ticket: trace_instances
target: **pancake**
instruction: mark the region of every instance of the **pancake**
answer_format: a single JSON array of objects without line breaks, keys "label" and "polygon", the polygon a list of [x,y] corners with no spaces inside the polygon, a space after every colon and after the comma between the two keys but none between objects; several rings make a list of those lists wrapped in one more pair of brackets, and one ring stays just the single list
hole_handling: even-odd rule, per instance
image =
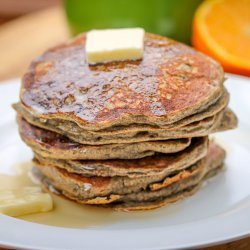
[{"label": "pancake", "polygon": [[[139,162],[137,165],[144,164],[146,168],[150,168],[153,160],[157,166],[159,164],[162,172],[157,172],[148,176],[139,176],[131,178],[126,176],[102,177],[92,176],[90,177],[66,171],[65,169],[59,168],[53,165],[43,165],[38,160],[34,160],[35,165],[42,173],[44,175],[55,182],[59,188],[64,190],[72,194],[76,192],[78,195],[88,199],[94,198],[97,196],[106,196],[113,193],[118,194],[124,194],[136,192],[146,189],[149,184],[160,181],[177,171],[179,171],[189,167],[200,159],[206,155],[206,151],[202,154],[196,155],[197,151],[191,149],[191,151],[176,157],[175,164],[168,159],[172,159],[166,155],[163,155],[159,157],[150,157],[142,159],[143,163]],[[129,164],[121,160],[120,163],[125,167]],[[136,165],[139,160],[133,160],[130,164]]]},{"label": "pancake", "polygon": [[[120,144],[151,141],[165,140],[185,138],[206,136],[212,133],[223,131],[237,127],[237,118],[230,109],[226,109],[221,111],[214,116],[205,118],[205,119],[198,121],[192,123],[176,129],[172,128],[171,129],[153,128],[142,129],[138,132],[136,131],[124,130],[122,134],[120,133],[109,133],[104,136],[90,133],[85,131],[80,134],[76,131],[73,128],[67,131],[62,130],[60,125],[51,127],[44,126],[39,123],[34,122],[25,116],[24,116],[27,121],[32,124],[36,126],[41,127],[54,132],[65,135],[73,141],[78,142],[84,144],[94,145],[113,144]],[[226,118],[227,123],[223,122]]]},{"label": "pancake", "polygon": [[[101,205],[115,209],[128,211],[133,210],[137,210],[152,209],[176,201],[194,193],[199,188],[202,181],[209,177],[210,177],[217,173],[222,169],[222,165],[225,155],[224,150],[214,144],[210,144],[209,150],[207,156],[202,160],[185,170],[187,174],[181,174],[181,171],[168,177],[168,184],[163,186],[159,189],[153,191],[149,188],[138,192],[122,195],[113,193],[107,196],[103,196],[87,199],[79,194],[76,190],[72,193],[64,189],[60,189],[60,184],[43,174],[40,169],[35,167],[33,170],[33,174],[42,184],[45,188],[54,190],[58,194],[83,204],[90,204]],[[165,179],[160,183],[166,183],[166,179]],[[179,178],[175,178],[178,174]]]},{"label": "pancake", "polygon": [[57,119],[56,118],[47,120],[45,119],[41,119],[34,117],[22,107],[21,103],[14,104],[14,107],[18,113],[31,123],[38,126],[46,129],[53,130],[55,127],[60,129],[63,134],[67,133],[67,131],[72,131],[76,134],[82,134],[86,133],[92,135],[100,136],[115,135],[123,134],[129,132],[139,132],[142,130],[158,128],[164,128],[169,129],[182,127],[191,123],[202,120],[206,118],[211,117],[217,114],[221,111],[226,108],[228,103],[229,97],[228,91],[224,90],[219,100],[205,110],[199,113],[189,116],[174,123],[163,126],[153,126],[142,124],[132,124],[125,126],[112,126],[108,128],[96,131],[91,131],[85,130],[80,127],[75,123],[70,121]]},{"label": "pancake", "polygon": [[219,99],[223,91],[224,74],[220,65],[212,59],[183,44],[179,43],[168,38],[150,34],[145,35],[144,53],[143,60],[115,62],[90,66],[86,63],[85,42],[86,35],[84,34],[67,43],[49,50],[32,62],[22,81],[20,99],[22,107],[34,117],[48,120],[55,119],[74,122],[82,129],[90,131],[96,131],[114,126],[126,126],[132,124],[144,124],[154,126],[167,126],[187,117],[205,110]]},{"label": "pancake", "polygon": [[143,177],[150,176],[158,176],[160,177],[169,175],[175,171],[183,169],[196,162],[206,155],[207,151],[208,141],[209,140],[205,137],[201,138],[193,138],[190,146],[184,150],[180,152],[171,154],[159,154],[152,156],[134,160],[106,160],[100,161],[95,160],[90,161],[64,160],[55,159],[44,157],[36,153],[35,155],[34,164],[43,166],[52,167],[52,169],[55,167],[64,170],[69,173],[73,173],[85,176],[94,177],[98,176],[105,177],[116,177],[123,176],[131,178]]},{"label": "pancake", "polygon": [[27,121],[20,117],[18,119],[19,130],[21,137],[26,144],[32,148],[34,152],[44,157],[59,159],[77,160],[100,159],[98,160],[111,159],[135,159],[153,155],[156,153],[173,153],[181,151],[188,147],[191,142],[190,138],[172,140],[143,142],[128,144],[115,144],[99,145],[97,146],[80,144],[73,141],[62,135],[30,125]]},{"label": "pancake", "polygon": [[[48,120],[35,118],[23,109],[22,109],[20,104],[16,104],[15,108],[19,114],[25,118],[28,122],[36,126],[52,131],[65,135],[66,135],[73,140],[83,144],[98,145],[112,143],[122,143],[126,143],[126,137],[129,142],[135,142],[138,140],[142,141],[149,140],[154,140],[155,137],[157,137],[156,133],[161,134],[165,129],[172,130],[178,130],[179,134],[187,128],[192,128],[194,130],[197,126],[202,127],[197,121],[202,121],[202,126],[212,127],[224,110],[228,102],[229,96],[226,90],[222,96],[215,104],[210,106],[208,109],[200,113],[191,116],[169,125],[163,129],[159,127],[154,127],[143,124],[135,125],[137,124],[132,124],[129,126],[114,126],[108,129],[97,131],[86,131],[79,127],[73,122],[54,119]],[[150,133],[148,137],[143,140],[143,135],[149,133]],[[132,136],[133,138],[127,138]]]}]

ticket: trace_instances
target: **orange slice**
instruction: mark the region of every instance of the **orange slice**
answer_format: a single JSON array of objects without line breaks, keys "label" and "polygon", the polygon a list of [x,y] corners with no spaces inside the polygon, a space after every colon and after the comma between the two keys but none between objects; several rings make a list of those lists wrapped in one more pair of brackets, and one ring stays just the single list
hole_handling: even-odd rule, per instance
[{"label": "orange slice", "polygon": [[222,65],[224,67],[225,71],[250,76],[250,0],[205,0],[198,8],[194,16],[192,40],[194,47],[218,60]]}]

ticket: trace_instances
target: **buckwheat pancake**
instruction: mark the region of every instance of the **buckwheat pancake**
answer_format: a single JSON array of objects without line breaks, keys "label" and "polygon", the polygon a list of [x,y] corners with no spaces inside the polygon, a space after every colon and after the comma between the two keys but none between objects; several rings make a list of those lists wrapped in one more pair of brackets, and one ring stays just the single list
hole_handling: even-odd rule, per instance
[{"label": "buckwheat pancake", "polygon": [[87,64],[85,48],[86,34],[82,34],[69,42],[48,50],[32,62],[22,80],[19,103],[13,105],[17,113],[17,121],[21,138],[33,150],[34,156],[32,173],[40,182],[43,187],[64,197],[79,203],[97,205],[125,211],[151,209],[179,200],[196,192],[204,180],[222,170],[225,151],[207,139],[209,134],[235,128],[237,124],[237,118],[228,107],[229,95],[223,84],[224,80],[224,72],[217,62],[205,55],[185,45],[161,36],[145,33],[143,59],[120,61],[91,65]]},{"label": "buckwheat pancake", "polygon": [[49,120],[57,119],[58,124],[70,121],[74,123],[83,130],[96,131],[114,126],[126,126],[132,124],[141,124],[161,127],[179,121],[184,118],[203,111],[213,104],[217,102],[222,95],[224,75],[221,66],[215,61],[208,57],[185,45],[161,36],[150,34],[145,34],[144,55],[142,60],[132,61],[113,62],[99,65],[89,66],[86,61],[85,42],[85,33],[67,43],[49,50],[32,62],[22,81],[20,99],[22,108],[36,118]]},{"label": "buckwheat pancake", "polygon": [[[15,108],[19,114],[25,118],[28,122],[36,126],[65,135],[73,140],[83,144],[97,145],[113,143],[127,143],[145,141],[149,141],[165,139],[170,139],[195,136],[204,136],[216,130],[216,124],[218,127],[225,112],[225,107],[227,106],[229,97],[227,91],[224,91],[222,97],[215,104],[210,106],[208,109],[202,112],[188,117],[166,127],[159,127],[141,124],[139,125],[132,124],[129,126],[118,126],[98,131],[86,131],[76,125],[76,124],[69,121],[65,121],[58,123],[58,119],[47,120],[34,118],[19,105],[15,105]],[[236,123],[236,119],[233,114],[231,114],[232,118],[231,126],[225,127],[224,129],[233,128]],[[227,109],[226,112],[230,112]]]},{"label": "buckwheat pancake", "polygon": [[73,141],[78,142],[84,144],[94,145],[113,144],[120,144],[140,142],[144,142],[185,138],[206,136],[212,133],[223,131],[235,128],[237,125],[237,118],[231,110],[227,108],[227,109],[221,111],[214,116],[206,118],[202,120],[198,121],[192,123],[176,129],[151,128],[141,129],[141,131],[132,131],[124,129],[123,133],[109,133],[103,136],[90,133],[87,131],[82,131],[80,135],[76,131],[69,129],[67,132],[62,130],[60,124],[59,126],[47,127],[37,123],[33,124],[32,120],[26,120],[30,123],[36,126],[44,128],[57,133],[65,135]]},{"label": "buckwheat pancake", "polygon": [[[35,153],[34,164],[43,167],[47,167],[48,171],[50,171],[50,167],[55,167],[59,169],[66,170],[66,172],[78,174],[87,177],[120,177],[118,176],[133,178],[151,176],[159,176],[159,178],[169,175],[176,170],[180,170],[185,168],[196,162],[205,156],[207,152],[208,142],[208,137],[203,137],[201,138],[193,138],[191,145],[181,152],[169,154],[159,154],[141,159],[129,160],[87,160],[62,160],[55,158],[56,159],[41,156],[39,153]],[[61,171],[56,169],[56,171]]]},{"label": "buckwheat pancake", "polygon": [[[108,195],[99,196],[90,198],[91,199],[86,198],[86,193],[90,192],[92,186],[81,187],[82,179],[75,175],[71,175],[71,180],[67,184],[58,182],[52,178],[45,175],[40,168],[33,168],[33,174],[42,184],[46,188],[68,198],[83,204],[91,204],[108,206],[120,210],[134,210],[153,209],[171,202],[174,202],[194,193],[200,186],[203,180],[214,175],[216,173],[221,170],[225,154],[224,150],[214,144],[210,144],[207,156],[202,159],[188,168],[180,171],[178,171],[171,175],[166,177],[159,182],[152,183],[146,188],[137,192],[124,193],[124,194],[111,193]],[[72,188],[72,182],[74,187],[76,188]],[[96,185],[101,184],[97,182]],[[74,185],[77,183],[78,187]],[[96,181],[94,180],[92,184]]]},{"label": "buckwheat pancake", "polygon": [[69,139],[63,135],[36,127],[31,125],[21,117],[18,117],[18,122],[20,135],[24,142],[33,149],[33,151],[44,157],[59,159],[83,160],[92,159],[92,160],[99,159],[103,160],[106,159],[135,159],[153,155],[156,153],[173,153],[181,151],[188,147],[191,142],[190,138],[172,140],[140,142],[128,144],[118,144],[96,145],[98,146],[80,144]]},{"label": "buckwheat pancake", "polygon": [[[119,162],[125,168],[132,165],[133,168],[144,164],[144,168],[151,169],[151,175],[146,176],[137,176],[132,178],[127,176],[99,177],[101,176],[87,176],[80,174],[76,174],[76,172],[69,172],[61,167],[56,165],[48,164],[41,164],[38,159],[34,160],[35,165],[41,172],[44,175],[55,182],[60,188],[70,193],[74,193],[77,189],[78,194],[84,196],[86,200],[100,196],[106,196],[113,193],[118,194],[125,194],[145,190],[149,184],[161,181],[171,174],[189,167],[206,155],[206,149],[202,143],[206,144],[206,140],[201,139],[196,141],[189,150],[185,154],[183,150],[181,155],[176,154],[171,156],[166,155],[152,156],[137,160],[128,160],[126,161],[122,160],[110,161],[109,164],[115,167],[117,162],[119,167]],[[82,161],[83,168],[86,162]],[[153,170],[158,167],[158,172]],[[194,149],[199,146],[198,150]],[[100,161],[98,165],[102,165]]]},{"label": "buckwheat pancake", "polygon": [[[222,95],[220,97],[215,103],[211,105],[206,109],[200,112],[184,118],[174,123],[161,126],[155,125],[154,126],[145,124],[131,124],[124,126],[121,125],[117,126],[116,125],[96,131],[89,131],[89,133],[94,134],[104,135],[111,132],[114,133],[124,133],[124,130],[128,130],[139,131],[143,128],[145,129],[150,128],[148,129],[155,128],[166,128],[168,129],[181,127],[194,122],[202,120],[206,118],[211,117],[215,115],[227,107],[229,99],[229,94],[226,89],[223,89]],[[67,131],[67,127],[74,131],[76,131],[79,135],[82,131],[86,131],[75,123],[70,121],[64,120],[59,120],[55,118],[47,120],[45,119],[33,117],[31,113],[30,113],[23,107],[21,103],[18,103],[13,105],[17,112],[28,120],[33,124],[48,127],[55,127],[60,126],[65,126],[64,130]]]}]

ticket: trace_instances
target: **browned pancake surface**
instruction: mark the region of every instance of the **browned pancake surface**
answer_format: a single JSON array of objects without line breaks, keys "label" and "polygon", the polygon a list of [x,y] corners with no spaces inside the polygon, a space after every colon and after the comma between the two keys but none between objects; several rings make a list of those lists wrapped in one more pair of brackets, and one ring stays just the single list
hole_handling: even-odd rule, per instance
[{"label": "browned pancake surface", "polygon": [[145,35],[145,50],[143,60],[110,63],[93,66],[89,66],[86,61],[85,44],[85,35],[83,34],[69,43],[59,46],[48,51],[34,61],[23,78],[23,82],[20,96],[22,104],[35,115],[41,117],[60,117],[75,121],[82,125],[94,130],[94,127],[104,127],[121,120],[128,117],[136,117],[135,119],[149,118],[155,122],[159,122],[163,119],[165,123],[172,123],[205,107],[218,99],[221,91],[223,78],[223,71],[218,63],[187,46],[164,37],[150,34]]}]

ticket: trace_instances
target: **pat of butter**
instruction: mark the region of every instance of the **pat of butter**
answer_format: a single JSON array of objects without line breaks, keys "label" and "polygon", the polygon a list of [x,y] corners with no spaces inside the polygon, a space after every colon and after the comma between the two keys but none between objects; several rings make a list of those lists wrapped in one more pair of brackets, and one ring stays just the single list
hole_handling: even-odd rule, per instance
[{"label": "pat of butter", "polygon": [[144,30],[141,28],[125,28],[123,29],[117,29],[97,30],[93,30],[87,33],[86,42],[86,50],[87,60],[89,64],[103,63],[108,62],[115,61],[134,60],[143,59],[144,43]]},{"label": "pat of butter", "polygon": [[0,190],[0,213],[11,216],[20,216],[33,213],[44,212],[52,210],[53,204],[52,197],[47,193],[43,193],[40,187],[26,187],[22,188],[9,190]]}]

